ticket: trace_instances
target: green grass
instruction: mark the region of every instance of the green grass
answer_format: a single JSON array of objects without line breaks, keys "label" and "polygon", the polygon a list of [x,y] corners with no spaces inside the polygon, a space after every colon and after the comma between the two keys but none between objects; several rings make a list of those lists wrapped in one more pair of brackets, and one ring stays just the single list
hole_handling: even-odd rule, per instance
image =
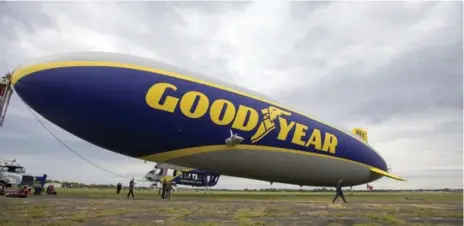
[{"label": "green grass", "polygon": [[[187,199],[228,200],[274,200],[283,201],[288,200],[293,202],[298,201],[319,201],[326,202],[334,197],[334,193],[324,192],[273,192],[245,191],[211,191],[205,195],[203,191],[176,191],[172,193],[172,199],[182,200]],[[371,201],[378,201],[425,202],[436,202],[459,201],[464,199],[462,193],[430,193],[408,192],[353,192],[353,193],[346,191],[345,196],[348,202]],[[113,198],[116,196],[115,189],[67,189],[59,189],[60,196],[65,197]],[[136,199],[148,199],[159,198],[158,193],[154,191],[142,190],[135,190]],[[120,196],[122,197],[126,195],[127,190],[122,190]]]},{"label": "green grass", "polygon": [[126,199],[126,189],[117,195],[113,189],[57,189],[59,196],[32,196],[26,199],[0,198],[0,225],[137,225],[222,225],[226,223],[234,225],[293,225],[304,220],[309,222],[313,219],[330,219],[330,225],[343,225],[343,219],[349,218],[357,219],[355,225],[434,225],[438,223],[424,221],[423,223],[407,222],[413,218],[427,219],[434,217],[453,219],[462,225],[462,194],[452,193],[381,193],[355,192],[352,196],[349,191],[345,193],[348,204],[339,203],[335,204],[330,203],[334,194],[318,192],[288,192],[282,193],[276,192],[214,191],[210,194],[206,195],[202,192],[179,191],[173,192],[171,200],[161,200],[156,191],[135,190],[136,200]]}]

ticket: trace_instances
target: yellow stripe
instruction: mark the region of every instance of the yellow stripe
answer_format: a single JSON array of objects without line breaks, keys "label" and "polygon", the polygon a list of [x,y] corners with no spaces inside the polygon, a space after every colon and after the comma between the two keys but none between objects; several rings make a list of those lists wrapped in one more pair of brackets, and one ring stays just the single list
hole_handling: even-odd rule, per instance
[{"label": "yellow stripe", "polygon": [[166,162],[178,158],[195,155],[221,151],[238,150],[265,151],[269,151],[285,153],[296,154],[307,156],[312,156],[325,158],[342,161],[350,163],[359,165],[365,167],[373,172],[393,179],[402,181],[406,181],[406,180],[380,169],[367,164],[362,163],[351,160],[338,157],[314,153],[306,152],[298,150],[256,145],[245,145],[241,144],[233,147],[229,147],[222,145],[218,145],[204,146],[182,149],[175,150],[162,153],[145,156],[140,158],[142,159],[155,162]]},{"label": "yellow stripe", "polygon": [[137,70],[154,73],[189,81],[196,83],[201,84],[219,89],[244,96],[250,98],[296,113],[320,123],[324,124],[350,136],[352,135],[336,127],[326,123],[322,122],[297,111],[291,109],[280,105],[240,91],[218,85],[218,84],[200,80],[180,74],[175,72],[167,71],[163,69],[158,69],[149,67],[130,64],[113,62],[99,61],[62,61],[64,62],[59,62],[36,64],[17,69],[13,72],[12,77],[12,84],[13,86],[22,78],[33,73],[45,70],[53,69],[57,68],[74,67],[113,67]]},{"label": "yellow stripe", "polygon": [[224,151],[240,150],[261,151],[268,151],[285,153],[302,155],[307,156],[312,156],[325,158],[342,161],[350,163],[359,165],[365,167],[370,170],[375,169],[379,171],[386,172],[382,170],[367,164],[362,163],[351,160],[338,157],[314,153],[291,149],[281,148],[268,146],[254,145],[247,145],[241,144],[233,147],[228,147],[224,145],[219,145],[203,146],[181,149],[174,150],[156,154],[141,157],[141,159],[149,161],[158,162],[167,162],[167,161],[183,157],[196,155],[215,152]]}]

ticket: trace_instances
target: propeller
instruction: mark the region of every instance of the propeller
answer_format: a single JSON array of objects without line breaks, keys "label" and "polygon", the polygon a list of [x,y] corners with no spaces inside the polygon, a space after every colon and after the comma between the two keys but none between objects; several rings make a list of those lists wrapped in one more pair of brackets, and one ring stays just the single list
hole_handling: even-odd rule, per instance
[{"label": "propeller", "polygon": [[234,146],[241,143],[244,139],[244,138],[240,136],[236,133],[234,134],[232,130],[233,129],[228,130],[230,131],[230,137],[225,140],[226,145],[230,146]]}]

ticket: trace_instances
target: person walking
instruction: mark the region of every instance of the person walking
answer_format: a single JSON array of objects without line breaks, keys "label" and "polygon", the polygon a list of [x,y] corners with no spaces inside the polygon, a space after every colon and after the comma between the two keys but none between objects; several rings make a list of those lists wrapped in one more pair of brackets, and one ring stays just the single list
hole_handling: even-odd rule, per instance
[{"label": "person walking", "polygon": [[135,199],[133,190],[135,185],[134,179],[133,177],[129,184],[129,191],[127,195],[127,197],[128,199],[131,194],[132,196],[132,198]]},{"label": "person walking", "polygon": [[339,180],[336,185],[336,195],[333,200],[333,202],[334,204],[336,200],[339,196],[343,199],[344,203],[347,203],[345,199],[343,194],[342,187],[343,180]]},{"label": "person walking", "polygon": [[166,186],[166,190],[165,199],[169,199],[170,200],[171,193],[172,189],[172,180],[168,180]]},{"label": "person walking", "polygon": [[122,184],[120,183],[118,183],[116,187],[116,193],[119,194],[122,188]]},{"label": "person walking", "polygon": [[167,187],[167,180],[168,179],[164,178],[162,180],[162,189],[161,198],[164,199],[165,199],[166,195]]}]

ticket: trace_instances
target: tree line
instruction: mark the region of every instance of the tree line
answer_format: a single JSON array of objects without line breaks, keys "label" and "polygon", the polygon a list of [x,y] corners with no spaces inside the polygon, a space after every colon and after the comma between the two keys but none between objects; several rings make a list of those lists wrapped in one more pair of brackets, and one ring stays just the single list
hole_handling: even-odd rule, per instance
[{"label": "tree line", "polygon": [[[76,182],[68,181],[46,180],[46,183],[60,183],[62,188],[80,188],[103,189],[116,188],[116,184],[88,184]],[[332,188],[328,188],[322,187],[324,188],[300,189],[295,189],[273,188],[251,189],[247,188],[243,189],[238,190],[244,191],[253,192],[333,192],[336,190]],[[443,188],[439,189],[375,189],[371,191],[364,190],[360,190],[356,189],[356,192],[362,191],[369,192],[463,192],[463,189],[458,189]],[[221,188],[223,189],[208,188],[208,190],[221,191],[237,191],[238,189],[229,189]],[[139,189],[151,189],[148,187],[140,187]],[[181,190],[188,189],[188,187],[184,187],[179,189]],[[201,189],[200,187],[195,189]],[[348,190],[350,188],[344,188]],[[127,186],[122,185],[126,188]]]}]

